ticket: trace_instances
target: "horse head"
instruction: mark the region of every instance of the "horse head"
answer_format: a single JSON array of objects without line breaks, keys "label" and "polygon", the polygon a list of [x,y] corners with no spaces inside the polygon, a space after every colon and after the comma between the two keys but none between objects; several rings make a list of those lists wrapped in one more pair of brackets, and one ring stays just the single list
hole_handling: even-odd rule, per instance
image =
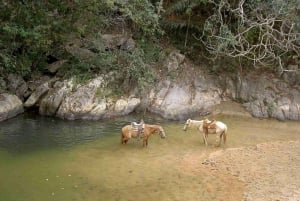
[{"label": "horse head", "polygon": [[161,137],[162,138],[166,138],[166,135],[164,130],[160,125],[159,130],[159,134]]},{"label": "horse head", "polygon": [[191,123],[191,119],[188,119],[184,125],[183,130],[186,131],[190,124]]}]

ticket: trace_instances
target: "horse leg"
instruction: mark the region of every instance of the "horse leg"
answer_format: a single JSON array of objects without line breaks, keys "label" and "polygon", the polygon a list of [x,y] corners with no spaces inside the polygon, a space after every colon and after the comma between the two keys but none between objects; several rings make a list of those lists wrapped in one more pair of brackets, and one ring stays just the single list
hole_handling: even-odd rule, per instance
[{"label": "horse leg", "polygon": [[223,130],[223,142],[225,146],[226,142],[226,136],[227,138],[226,134],[227,135],[225,130],[224,132]]},{"label": "horse leg", "polygon": [[216,142],[215,147],[220,147],[221,143],[222,134],[220,134],[216,133]]},{"label": "horse leg", "polygon": [[123,144],[127,144],[127,143],[129,139],[125,138],[122,138],[121,143]]},{"label": "horse leg", "polygon": [[147,139],[145,135],[143,138],[143,147],[147,146]]},{"label": "horse leg", "polygon": [[208,146],[207,139],[207,134],[205,133],[203,133],[203,137],[205,145]]},{"label": "horse leg", "polygon": [[122,132],[121,137],[121,144],[126,144],[128,142],[129,138],[124,136]]},{"label": "horse leg", "polygon": [[121,144],[124,144],[124,136],[122,132],[121,135]]},{"label": "horse leg", "polygon": [[147,146],[145,147],[147,147],[148,143],[148,139],[144,139],[143,142],[143,147]]}]

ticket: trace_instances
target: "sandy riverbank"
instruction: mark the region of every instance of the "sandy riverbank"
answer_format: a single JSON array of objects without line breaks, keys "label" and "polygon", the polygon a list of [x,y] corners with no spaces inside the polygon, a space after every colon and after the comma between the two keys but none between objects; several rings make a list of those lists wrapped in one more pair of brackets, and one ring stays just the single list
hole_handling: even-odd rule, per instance
[{"label": "sandy riverbank", "polygon": [[232,148],[221,150],[211,153],[207,159],[202,162],[203,166],[207,166],[215,168],[220,174],[227,173],[233,175],[246,184],[243,200],[248,201],[296,201],[300,201],[300,176],[299,172],[300,168],[300,141],[277,141],[279,142],[274,142],[258,144],[254,146],[238,148]]}]

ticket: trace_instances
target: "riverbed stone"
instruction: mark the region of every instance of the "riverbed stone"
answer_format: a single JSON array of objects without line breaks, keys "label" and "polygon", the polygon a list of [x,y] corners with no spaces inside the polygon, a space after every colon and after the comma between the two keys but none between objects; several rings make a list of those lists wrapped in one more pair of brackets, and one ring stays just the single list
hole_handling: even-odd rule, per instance
[{"label": "riverbed stone", "polygon": [[129,114],[131,112],[137,107],[140,102],[140,99],[136,98],[132,98],[128,100],[122,99],[118,99],[115,104],[115,109],[114,107],[115,112],[121,115]]},{"label": "riverbed stone", "polygon": [[16,116],[24,111],[22,101],[15,95],[6,93],[2,93],[1,95],[0,93],[0,121],[4,121],[5,120]]},{"label": "riverbed stone", "polygon": [[53,88],[50,89],[45,97],[41,100],[39,108],[39,112],[42,116],[43,115],[51,116],[56,114],[56,112],[60,106],[66,94],[70,92],[72,88],[73,84],[69,82],[71,81],[67,81],[61,82],[59,81],[54,84]]},{"label": "riverbed stone", "polygon": [[49,83],[47,82],[43,84],[36,88],[36,89],[30,96],[26,101],[24,104],[24,107],[31,107],[33,106],[40,101],[41,97],[47,93],[49,89]]},{"label": "riverbed stone", "polygon": [[95,96],[95,91],[91,88],[86,87],[88,86],[83,86],[78,88],[75,92],[71,92],[65,96],[57,112],[57,116],[62,118],[71,120],[78,119],[88,119],[88,114],[95,106],[94,100]]}]

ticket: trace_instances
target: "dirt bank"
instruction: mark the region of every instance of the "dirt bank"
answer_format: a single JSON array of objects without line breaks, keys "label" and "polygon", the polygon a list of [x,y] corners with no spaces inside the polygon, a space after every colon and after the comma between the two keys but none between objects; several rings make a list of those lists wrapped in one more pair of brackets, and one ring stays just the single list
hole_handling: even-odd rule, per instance
[{"label": "dirt bank", "polygon": [[230,148],[222,150],[219,150],[210,154],[207,159],[203,161],[202,165],[205,167],[214,168],[221,174],[227,173],[233,175],[246,184],[246,187],[243,198],[244,201],[273,201],[277,200],[292,201],[300,201],[300,176],[299,172],[300,168],[300,141],[279,141],[277,142],[273,142],[258,144],[254,146],[238,148]]}]

